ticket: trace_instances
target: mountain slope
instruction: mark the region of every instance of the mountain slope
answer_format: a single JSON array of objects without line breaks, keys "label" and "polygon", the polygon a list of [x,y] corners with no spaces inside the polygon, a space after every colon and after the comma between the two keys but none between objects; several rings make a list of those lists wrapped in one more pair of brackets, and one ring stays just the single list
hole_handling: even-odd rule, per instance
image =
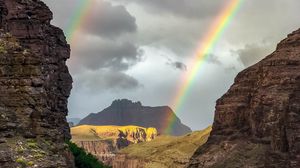
[{"label": "mountain slope", "polygon": [[133,162],[135,167],[154,168],[160,167],[161,168],[181,168],[185,166],[194,152],[197,146],[199,146],[205,143],[211,131],[211,126],[206,129],[201,131],[196,131],[191,133],[184,136],[177,137],[167,136],[161,136],[157,138],[152,141],[138,144],[131,145],[121,150],[117,155],[113,163],[113,168],[126,168],[132,166]]},{"label": "mountain slope", "polygon": [[136,125],[144,127],[153,127],[157,129],[160,134],[165,134],[164,130],[166,122],[166,119],[170,117],[170,116],[175,117],[174,125],[170,133],[165,133],[172,135],[183,135],[192,132],[190,128],[181,123],[180,119],[177,117],[170,107],[165,106],[159,107],[147,107],[143,106],[139,101],[135,103],[129,100],[124,99],[122,100],[115,100],[111,105],[111,106],[98,113],[97,114],[93,113],[89,115],[80,121],[78,125],[117,125],[121,126],[132,125]]},{"label": "mountain slope", "polygon": [[207,143],[199,148],[192,157],[189,164],[188,168],[204,168],[211,167],[215,168],[248,167],[296,168],[300,167],[300,29],[290,34],[285,39],[278,44],[276,51],[271,54],[261,61],[238,74],[234,83],[226,94],[217,101],[214,123],[212,131]]}]

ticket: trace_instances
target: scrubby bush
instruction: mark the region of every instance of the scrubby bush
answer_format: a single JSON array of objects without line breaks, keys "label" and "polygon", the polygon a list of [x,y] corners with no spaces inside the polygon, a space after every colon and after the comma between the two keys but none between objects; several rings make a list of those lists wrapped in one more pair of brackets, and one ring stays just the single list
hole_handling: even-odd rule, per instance
[{"label": "scrubby bush", "polygon": [[67,142],[68,145],[70,150],[73,154],[75,159],[75,164],[77,168],[111,168],[107,166],[106,166],[102,163],[98,161],[96,157],[90,154],[87,154],[84,150],[83,148],[80,148],[75,144],[71,142]]}]

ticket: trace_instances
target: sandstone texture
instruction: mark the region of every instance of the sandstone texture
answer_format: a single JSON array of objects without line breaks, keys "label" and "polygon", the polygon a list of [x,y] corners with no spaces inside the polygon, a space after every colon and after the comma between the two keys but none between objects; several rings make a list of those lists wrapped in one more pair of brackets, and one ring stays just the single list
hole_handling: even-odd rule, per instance
[{"label": "sandstone texture", "polygon": [[[178,136],[186,134],[192,131],[191,129],[185,125],[181,123],[180,119],[177,117],[170,107],[165,106],[159,107],[148,107],[144,106],[139,102],[133,102],[126,99],[116,100],[111,104],[111,106],[96,114],[92,113],[80,121],[78,125],[117,125],[122,126],[131,125],[135,125],[143,127],[153,127],[157,129],[160,134],[168,134]],[[165,132],[166,123],[166,119],[171,117],[176,118],[171,132]]]},{"label": "sandstone texture", "polygon": [[90,153],[95,156],[101,161],[105,164],[111,166],[115,158],[115,154],[120,150],[132,144],[135,144],[143,142],[148,142],[154,140],[158,134],[156,128],[146,128],[135,126],[95,126],[83,125],[81,126],[71,127],[72,141],[80,147],[82,147],[86,152]]},{"label": "sandstone texture", "polygon": [[44,168],[53,168],[72,167],[71,156],[64,144],[65,140],[70,139],[69,127],[66,121],[66,116],[68,112],[67,105],[67,100],[69,96],[72,85],[72,79],[65,64],[70,55],[70,48],[61,29],[51,25],[52,13],[44,3],[39,0],[0,0],[0,97],[0,168],[12,168],[28,166]]},{"label": "sandstone texture", "polygon": [[274,52],[258,63],[242,71],[236,78],[234,83],[226,94],[217,101],[214,123],[212,131],[207,143],[196,151],[190,161],[187,167],[192,168],[220,167],[221,168],[244,167],[279,168],[296,168],[300,167],[300,29],[288,35],[288,37],[279,43],[275,52]]}]

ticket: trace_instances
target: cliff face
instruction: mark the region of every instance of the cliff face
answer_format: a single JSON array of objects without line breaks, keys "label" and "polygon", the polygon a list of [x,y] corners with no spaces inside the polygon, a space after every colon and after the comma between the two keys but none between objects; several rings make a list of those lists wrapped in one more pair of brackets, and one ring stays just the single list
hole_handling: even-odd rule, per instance
[{"label": "cliff face", "polygon": [[207,143],[196,151],[188,166],[189,168],[200,167],[252,167],[293,168],[300,167],[300,29],[290,34],[285,39],[278,44],[277,50],[255,65],[239,73],[229,91],[221,98],[217,102],[215,116],[212,133]]},{"label": "cliff face", "polygon": [[113,168],[175,168],[182,168],[188,163],[189,159],[193,154],[198,146],[202,145],[206,142],[211,130],[211,126],[206,129],[201,131],[196,131],[188,134],[184,136],[177,137],[169,136],[162,136],[158,137],[151,142],[135,144],[129,146],[119,151],[116,155],[113,161]]},{"label": "cliff face", "polygon": [[128,146],[132,144],[151,141],[157,137],[157,130],[154,128],[146,128],[135,126],[123,126],[125,127],[117,126],[95,126],[81,125],[83,126],[71,127],[72,141],[80,147],[84,148],[87,152],[92,154],[98,158],[101,161],[107,165],[112,165],[113,160],[115,159],[115,155],[119,150]]},{"label": "cliff face", "polygon": [[[95,113],[89,114],[86,118],[82,119],[78,125],[118,125],[122,126],[127,125],[137,125],[143,127],[153,127],[157,129],[160,134],[168,134],[177,136],[186,134],[192,131],[190,128],[181,123],[180,119],[177,117],[170,107],[165,106],[159,107],[147,107],[143,106],[139,101],[135,103],[129,100],[124,99],[122,100],[117,100],[113,102],[111,106],[96,114]],[[170,116],[176,117],[173,128],[170,133],[164,133],[165,124],[165,120]]]},{"label": "cliff face", "polygon": [[75,142],[79,147],[83,148],[86,152],[91,154],[95,156],[95,157],[106,165],[112,165],[112,163],[115,158],[115,153],[117,152],[118,148],[115,142],[116,141],[106,140],[94,140],[92,141],[75,141]]},{"label": "cliff face", "polygon": [[51,25],[52,13],[44,3],[38,0],[0,0],[0,27],[1,31],[0,40],[0,137],[0,163],[1,167],[19,167],[23,165],[39,167],[71,167],[72,165],[68,160],[69,154],[64,145],[64,141],[70,138],[69,128],[66,121],[67,109],[67,99],[70,93],[72,80],[65,63],[70,55],[70,50],[69,46],[66,42],[63,32],[58,28]]}]

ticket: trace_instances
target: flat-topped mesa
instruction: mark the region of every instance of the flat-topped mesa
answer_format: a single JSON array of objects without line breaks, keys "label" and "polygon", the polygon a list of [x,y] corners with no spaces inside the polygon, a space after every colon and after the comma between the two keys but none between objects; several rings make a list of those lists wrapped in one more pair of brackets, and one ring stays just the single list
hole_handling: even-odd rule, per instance
[{"label": "flat-topped mesa", "polygon": [[[44,3],[39,0],[0,0],[0,62],[0,136],[1,140],[0,144],[0,165],[4,167],[18,167],[21,161],[36,165],[38,167],[72,167],[64,155],[68,153],[65,149],[64,141],[70,139],[69,127],[66,120],[66,116],[68,112],[67,106],[67,102],[72,86],[72,80],[65,62],[70,57],[70,48],[61,29],[51,25],[52,13]],[[33,150],[25,143],[35,143],[38,149],[45,152],[42,159],[26,158],[26,156],[35,154]],[[23,153],[17,153],[18,148],[24,149]],[[1,153],[6,153],[5,157]]]},{"label": "flat-topped mesa", "polygon": [[229,91],[221,98],[217,102],[213,127],[210,138],[206,144],[198,149],[192,158],[188,167],[192,168],[197,167],[268,167],[280,168],[282,167],[291,168],[296,168],[300,167],[300,70],[300,29],[288,35],[288,37],[279,43],[275,52],[274,52],[258,63],[239,73]]}]

